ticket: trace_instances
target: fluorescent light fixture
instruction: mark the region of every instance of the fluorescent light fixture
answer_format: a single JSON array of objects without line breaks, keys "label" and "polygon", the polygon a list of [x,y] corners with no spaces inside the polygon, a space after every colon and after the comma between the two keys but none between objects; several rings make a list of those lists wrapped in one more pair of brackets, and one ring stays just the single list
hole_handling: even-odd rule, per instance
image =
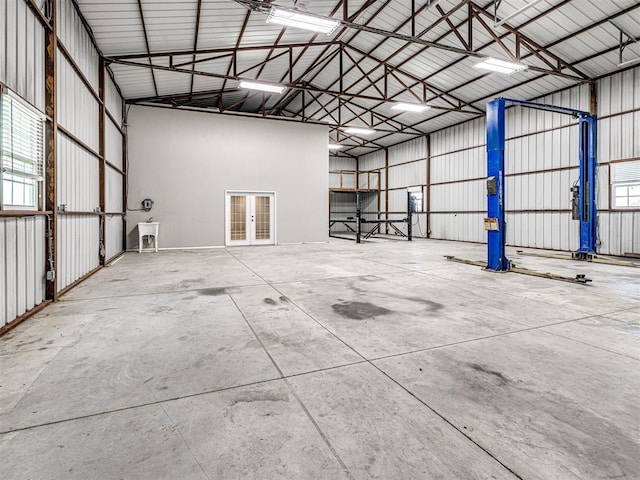
[{"label": "fluorescent light fixture", "polygon": [[314,15],[303,12],[275,7],[272,7],[266,21],[267,23],[271,23],[299,28],[329,35],[335,31],[340,24],[339,20]]},{"label": "fluorescent light fixture", "polygon": [[367,128],[353,127],[348,127],[344,129],[345,134],[346,133],[356,135],[370,135],[375,133],[375,130]]},{"label": "fluorescent light fixture", "polygon": [[282,85],[257,82],[245,80],[241,80],[239,84],[239,88],[245,89],[256,90],[265,92],[282,94],[285,91],[287,87]]},{"label": "fluorescent light fixture", "polygon": [[422,112],[431,108],[429,105],[398,102],[398,103],[391,107],[392,110],[396,110],[408,112]]},{"label": "fluorescent light fixture", "polygon": [[528,69],[528,66],[518,63],[501,60],[493,58],[487,58],[481,62],[474,65],[474,69],[475,68],[482,70],[486,70],[499,73],[507,74],[511,74]]},{"label": "fluorescent light fixture", "polygon": [[522,13],[532,7],[536,4],[541,2],[543,0],[533,0],[521,8],[512,13],[506,17],[499,21],[495,19],[494,27],[498,27],[504,24],[511,19],[516,16]]},{"label": "fluorescent light fixture", "polygon": [[339,150],[345,147],[344,146],[344,145],[339,144],[335,144],[331,143],[328,146],[329,150]]},{"label": "fluorescent light fixture", "polygon": [[636,57],[638,58],[633,59],[617,64],[617,67],[620,68],[630,65],[637,64],[635,63],[640,63],[640,57]]}]

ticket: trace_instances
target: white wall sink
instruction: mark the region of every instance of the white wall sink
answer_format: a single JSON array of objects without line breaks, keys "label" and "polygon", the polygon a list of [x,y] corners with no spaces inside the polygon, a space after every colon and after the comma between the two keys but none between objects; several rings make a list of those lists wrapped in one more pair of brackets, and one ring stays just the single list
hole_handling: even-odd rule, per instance
[{"label": "white wall sink", "polygon": [[138,232],[138,250],[141,254],[143,250],[144,240],[144,236],[149,237],[150,242],[152,237],[154,246],[153,250],[158,253],[158,240],[159,222],[142,222],[137,224]]}]

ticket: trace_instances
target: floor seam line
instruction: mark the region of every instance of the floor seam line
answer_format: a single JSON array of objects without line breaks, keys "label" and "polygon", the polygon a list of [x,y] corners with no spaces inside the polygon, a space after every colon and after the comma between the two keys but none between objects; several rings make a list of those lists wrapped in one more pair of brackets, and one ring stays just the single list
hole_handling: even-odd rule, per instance
[{"label": "floor seam line", "polygon": [[447,424],[456,431],[481,450],[510,473],[520,480],[524,480],[524,478],[500,460],[492,453],[488,449],[484,447],[455,425],[442,414],[428,404],[406,387],[392,377],[379,367],[376,365],[370,362],[373,367],[399,387],[440,418]]},{"label": "floor seam line", "polygon": [[[304,309],[293,300],[288,297],[290,303],[292,304],[305,315],[317,324],[326,331],[337,340],[348,348],[365,361],[367,361],[366,357],[330,330],[322,323],[316,319]],[[239,259],[237,260],[253,273],[266,282],[260,275]],[[275,290],[279,294],[286,297],[285,293],[281,291],[277,288],[274,283],[268,285]]]},{"label": "floor seam line", "polygon": [[[264,344],[242,310],[240,308],[233,296],[229,295],[232,301],[266,354],[274,366],[280,374],[282,379],[313,426],[338,463],[347,476],[352,480],[355,479],[340,456],[330,442],[328,438],[312,415],[282,371],[281,369]],[[251,270],[246,264],[245,267]]]},{"label": "floor seam line", "polygon": [[585,341],[580,340],[562,335],[558,333],[546,330],[542,330],[543,332],[568,340],[573,341],[580,344],[594,348],[616,355],[632,360],[640,362],[640,358],[633,357],[626,354],[607,349],[607,348],[589,343]]},{"label": "floor seam line", "polygon": [[489,339],[495,338],[542,329],[549,327],[585,320],[591,318],[601,316],[599,315],[594,315],[575,319],[562,321],[550,324],[546,324],[541,326],[528,326],[528,328],[519,329],[487,336],[464,340],[447,344],[438,345],[404,352],[381,356],[368,360],[369,361],[375,361],[398,357],[402,356],[445,348]]},{"label": "floor seam line", "polygon": [[203,473],[208,480],[211,480],[211,478],[206,471],[192,450],[190,446],[184,437],[181,431],[179,426],[172,418],[160,402],[159,406],[165,414],[166,416],[175,428],[182,441]]}]

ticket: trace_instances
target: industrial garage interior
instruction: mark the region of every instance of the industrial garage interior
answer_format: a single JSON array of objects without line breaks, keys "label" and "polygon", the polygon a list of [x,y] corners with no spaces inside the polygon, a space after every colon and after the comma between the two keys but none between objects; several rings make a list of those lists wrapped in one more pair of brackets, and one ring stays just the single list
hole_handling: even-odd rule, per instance
[{"label": "industrial garage interior", "polygon": [[640,461],[640,2],[627,0],[0,0],[0,479],[638,479]]}]

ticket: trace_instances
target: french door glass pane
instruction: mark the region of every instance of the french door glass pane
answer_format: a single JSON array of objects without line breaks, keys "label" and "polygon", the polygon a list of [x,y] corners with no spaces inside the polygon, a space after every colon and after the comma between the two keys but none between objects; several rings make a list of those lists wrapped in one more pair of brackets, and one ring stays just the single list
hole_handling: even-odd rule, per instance
[{"label": "french door glass pane", "polygon": [[270,227],[271,222],[270,215],[270,196],[255,196],[255,213],[256,235],[256,240],[269,240],[271,236]]},{"label": "french door glass pane", "polygon": [[247,240],[246,220],[247,196],[231,196],[231,240]]}]

